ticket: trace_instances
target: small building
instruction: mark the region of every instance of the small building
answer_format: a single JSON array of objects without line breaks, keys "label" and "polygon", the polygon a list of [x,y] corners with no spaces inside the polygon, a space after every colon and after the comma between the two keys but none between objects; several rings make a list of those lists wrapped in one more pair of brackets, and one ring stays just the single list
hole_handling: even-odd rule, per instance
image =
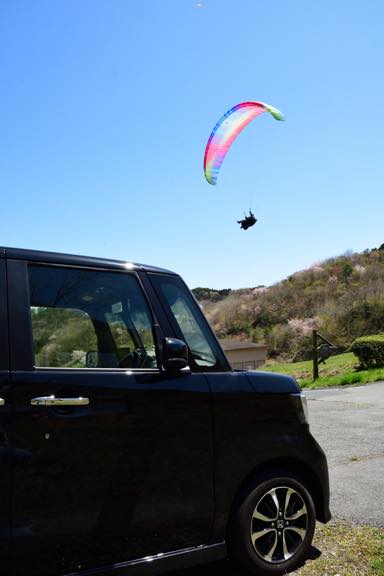
[{"label": "small building", "polygon": [[220,343],[227,357],[227,358],[233,369],[240,369],[253,370],[265,364],[267,357],[267,345],[254,343],[247,341],[241,341],[229,339],[220,339]]}]

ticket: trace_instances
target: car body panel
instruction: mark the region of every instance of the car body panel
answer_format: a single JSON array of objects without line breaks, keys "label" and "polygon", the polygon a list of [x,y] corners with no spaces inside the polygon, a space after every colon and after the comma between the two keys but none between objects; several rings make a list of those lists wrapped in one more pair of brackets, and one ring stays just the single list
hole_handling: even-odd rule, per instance
[{"label": "car body panel", "polygon": [[[13,505],[15,558],[16,574],[24,574],[32,559],[31,575],[51,574],[58,561],[66,572],[80,566],[85,568],[127,560],[207,542],[210,537],[213,518],[213,483],[211,431],[211,415],[206,381],[202,375],[187,374],[164,380],[161,374],[89,373],[47,370],[33,373],[17,372],[13,374],[15,413],[11,434],[12,444],[25,457],[19,458],[14,474]],[[90,398],[89,406],[69,408],[35,407],[30,405],[31,398],[52,395]]]},{"label": "car body panel", "polygon": [[[232,372],[215,379],[212,374],[207,375],[213,393],[215,450],[215,476],[218,480],[215,487],[216,503],[216,513],[214,538],[218,538],[225,532],[233,502],[244,482],[259,470],[265,472],[269,462],[271,468],[277,468],[280,460],[280,469],[286,467],[288,463],[295,464],[298,471],[305,467],[315,456],[321,458],[320,448],[315,444],[307,425],[303,424],[299,418],[296,395],[300,390],[291,378],[273,374],[266,380],[269,384],[268,391],[263,383],[263,373],[249,372]],[[324,473],[319,473],[319,480],[326,490],[328,475],[326,467]],[[322,513],[327,517],[327,510]],[[226,476],[225,482],[220,480]],[[257,392],[258,386],[261,391]]]},{"label": "car body panel", "polygon": [[220,542],[215,544],[198,546],[186,549],[182,549],[150,556],[144,558],[102,567],[95,569],[67,574],[64,576],[148,576],[157,575],[182,570],[202,564],[213,562],[225,559],[227,555],[227,547],[225,542]]}]

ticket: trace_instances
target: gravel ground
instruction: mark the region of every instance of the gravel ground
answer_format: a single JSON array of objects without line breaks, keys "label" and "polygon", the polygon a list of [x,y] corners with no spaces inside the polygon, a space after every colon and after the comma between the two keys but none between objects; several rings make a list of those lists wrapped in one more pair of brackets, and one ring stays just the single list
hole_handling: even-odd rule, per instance
[{"label": "gravel ground", "polygon": [[[318,524],[313,545],[305,562],[301,567],[290,573],[290,576],[384,576],[384,530],[365,526],[354,526],[349,522],[338,520],[333,520],[325,526]],[[201,566],[174,574],[171,576],[244,576],[244,574],[227,560]]]},{"label": "gravel ground", "polygon": [[331,491],[331,510],[334,517],[350,520],[356,523],[384,527],[384,382],[378,382],[364,386],[332,389],[304,391],[308,399],[311,429],[313,434],[325,451],[328,459]]}]

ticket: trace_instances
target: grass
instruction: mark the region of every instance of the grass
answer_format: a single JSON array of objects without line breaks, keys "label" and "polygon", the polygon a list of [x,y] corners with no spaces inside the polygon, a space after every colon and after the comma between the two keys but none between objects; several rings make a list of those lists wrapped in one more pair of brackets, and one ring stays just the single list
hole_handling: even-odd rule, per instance
[{"label": "grass", "polygon": [[268,362],[262,369],[267,371],[278,372],[294,376],[298,381],[302,388],[318,388],[358,384],[363,384],[380,380],[384,380],[384,368],[380,368],[365,370],[355,370],[358,363],[356,356],[352,353],[346,353],[330,357],[325,364],[319,364],[319,379],[313,382],[312,377],[312,361],[306,361],[294,363],[273,363]]},{"label": "grass", "polygon": [[326,526],[318,525],[313,544],[321,553],[319,557],[312,560],[308,560],[303,567],[292,573],[298,576],[332,576],[336,575],[343,576],[384,576],[384,529],[375,528],[367,526],[357,526],[347,522],[334,520]]}]

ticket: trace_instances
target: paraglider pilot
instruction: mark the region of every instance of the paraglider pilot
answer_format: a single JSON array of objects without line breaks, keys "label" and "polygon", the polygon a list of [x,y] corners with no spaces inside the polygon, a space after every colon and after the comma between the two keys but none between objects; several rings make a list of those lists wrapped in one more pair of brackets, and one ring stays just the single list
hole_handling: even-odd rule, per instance
[{"label": "paraglider pilot", "polygon": [[249,212],[249,216],[245,216],[243,220],[237,221],[241,226],[240,227],[245,230],[254,225],[257,221],[257,220],[251,210]]}]

